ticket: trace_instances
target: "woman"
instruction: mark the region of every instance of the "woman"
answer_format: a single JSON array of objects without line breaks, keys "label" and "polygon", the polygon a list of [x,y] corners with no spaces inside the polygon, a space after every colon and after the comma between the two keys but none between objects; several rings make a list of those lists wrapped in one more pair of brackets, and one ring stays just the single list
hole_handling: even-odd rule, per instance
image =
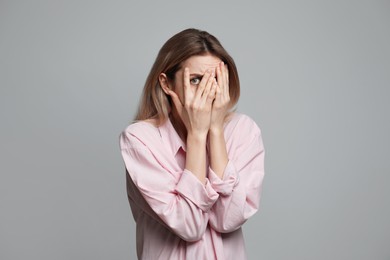
[{"label": "woman", "polygon": [[139,259],[246,259],[245,248],[241,225],[258,210],[262,183],[264,174],[264,152],[260,129],[249,117],[232,111],[239,98],[239,79],[234,61],[215,37],[206,32],[193,29],[187,29],[175,35],[166,42],[161,49],[146,81],[135,123],[128,126],[120,135],[120,145],[127,172],[127,193],[133,215],[136,222],[137,255]]}]

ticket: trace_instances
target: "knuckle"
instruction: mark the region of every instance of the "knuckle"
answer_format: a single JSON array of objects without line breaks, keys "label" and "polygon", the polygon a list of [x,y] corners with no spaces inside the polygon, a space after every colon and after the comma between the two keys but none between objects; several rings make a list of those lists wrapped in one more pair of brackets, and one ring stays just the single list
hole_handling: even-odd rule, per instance
[{"label": "knuckle", "polygon": [[196,111],[197,111],[199,107],[198,106],[197,104],[193,103],[190,105],[190,109]]}]

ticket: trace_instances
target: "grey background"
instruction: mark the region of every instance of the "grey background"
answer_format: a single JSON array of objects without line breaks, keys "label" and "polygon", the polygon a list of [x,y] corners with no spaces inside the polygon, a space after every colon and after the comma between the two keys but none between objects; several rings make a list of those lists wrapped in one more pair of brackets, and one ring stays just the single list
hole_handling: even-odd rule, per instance
[{"label": "grey background", "polygon": [[253,117],[262,129],[266,152],[266,174],[260,212],[244,225],[249,259],[390,259],[390,223],[389,155],[390,19],[390,1],[259,1],[255,2],[203,1],[138,2],[132,1],[0,1],[0,6],[0,142],[0,259],[135,259],[135,237],[134,223],[126,197],[124,166],[119,152],[118,135],[131,121],[147,74],[161,45],[176,32],[189,27],[204,29],[218,37],[237,63],[242,85],[242,93],[238,110]]}]

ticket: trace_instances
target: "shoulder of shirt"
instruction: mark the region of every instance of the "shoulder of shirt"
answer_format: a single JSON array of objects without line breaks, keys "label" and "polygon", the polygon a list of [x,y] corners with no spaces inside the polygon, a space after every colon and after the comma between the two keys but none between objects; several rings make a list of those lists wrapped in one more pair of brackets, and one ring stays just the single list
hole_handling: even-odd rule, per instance
[{"label": "shoulder of shirt", "polygon": [[261,130],[254,120],[249,116],[245,114],[234,112],[233,114],[227,123],[225,127],[225,131],[234,132],[239,132],[241,136],[250,135],[254,136],[259,135],[261,135]]},{"label": "shoulder of shirt", "polygon": [[158,129],[159,128],[148,122],[144,121],[138,121],[129,125],[121,132],[120,137],[121,142],[128,142],[131,146],[135,145],[140,144],[140,142],[145,145],[147,141],[155,141],[155,138],[159,138],[160,134]]},{"label": "shoulder of shirt", "polygon": [[151,123],[144,121],[137,121],[127,126],[124,131],[128,133],[135,134],[141,134],[146,132],[149,133],[158,133],[158,127],[155,126]]}]

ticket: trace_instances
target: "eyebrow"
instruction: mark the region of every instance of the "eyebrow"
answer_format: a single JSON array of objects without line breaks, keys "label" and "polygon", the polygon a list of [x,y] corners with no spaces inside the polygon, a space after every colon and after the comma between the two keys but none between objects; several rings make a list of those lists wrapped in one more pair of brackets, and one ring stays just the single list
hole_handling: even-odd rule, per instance
[{"label": "eyebrow", "polygon": [[203,77],[203,75],[201,74],[196,73],[192,73],[191,75],[190,73],[190,77],[196,76],[197,77]]}]

